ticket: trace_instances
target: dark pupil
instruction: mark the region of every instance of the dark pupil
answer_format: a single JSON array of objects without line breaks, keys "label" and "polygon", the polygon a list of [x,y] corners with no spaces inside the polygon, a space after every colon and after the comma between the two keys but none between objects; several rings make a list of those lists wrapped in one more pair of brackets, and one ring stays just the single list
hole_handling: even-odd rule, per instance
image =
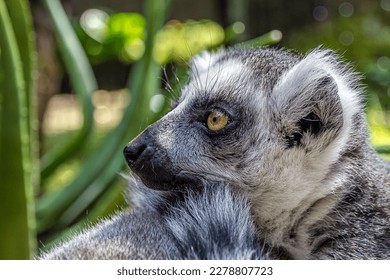
[{"label": "dark pupil", "polygon": [[213,122],[217,122],[218,118],[219,117],[214,117],[213,120]]}]

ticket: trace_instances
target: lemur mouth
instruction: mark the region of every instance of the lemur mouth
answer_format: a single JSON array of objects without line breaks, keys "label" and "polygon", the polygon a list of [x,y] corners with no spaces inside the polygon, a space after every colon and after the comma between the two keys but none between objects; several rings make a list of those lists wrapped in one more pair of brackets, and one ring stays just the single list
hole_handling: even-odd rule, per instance
[{"label": "lemur mouth", "polygon": [[161,190],[170,190],[183,191],[188,188],[193,189],[199,187],[201,183],[200,179],[190,175],[190,174],[180,169],[173,164],[164,150],[155,143],[150,135],[143,133],[131,142],[125,147],[123,152],[127,163],[130,168],[141,180],[149,188]]}]

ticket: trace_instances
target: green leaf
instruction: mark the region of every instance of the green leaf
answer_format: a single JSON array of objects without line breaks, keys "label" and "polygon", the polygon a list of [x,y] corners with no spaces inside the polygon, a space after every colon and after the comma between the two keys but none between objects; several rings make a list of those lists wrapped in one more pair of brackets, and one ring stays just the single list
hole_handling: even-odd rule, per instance
[{"label": "green leaf", "polygon": [[13,23],[14,31],[19,50],[20,55],[23,65],[23,75],[25,86],[25,99],[28,119],[27,123],[28,127],[29,140],[28,147],[28,153],[31,159],[31,175],[33,190],[39,191],[40,176],[39,171],[39,146],[38,133],[37,104],[35,90],[35,81],[34,74],[36,70],[35,34],[33,28],[33,22],[31,13],[29,9],[28,2],[24,0],[20,1],[13,1],[7,0],[7,5],[11,20]]},{"label": "green leaf", "polygon": [[[33,70],[31,60],[32,54],[31,44],[27,43],[31,35],[31,17],[27,10],[27,3],[23,0],[4,1],[0,0],[0,68],[2,77],[0,87],[1,113],[0,122],[0,152],[2,160],[0,162],[0,229],[0,259],[30,259],[35,249],[35,243],[33,205],[31,166],[29,123],[29,107],[27,93],[32,83],[31,75]],[[20,21],[15,16],[15,8],[20,8],[19,12],[26,16]],[[28,45],[17,45],[24,41]],[[30,52],[30,54],[21,55],[22,52]],[[5,4],[9,4],[10,14]],[[25,72],[23,72],[23,65],[26,64]],[[15,31],[20,32],[16,38]],[[9,14],[13,15],[12,20]]]},{"label": "green leaf", "polygon": [[382,146],[376,146],[375,149],[378,153],[386,154],[390,154],[390,145],[384,145]]},{"label": "green leaf", "polygon": [[59,0],[42,0],[52,20],[61,55],[70,78],[73,87],[81,102],[83,115],[83,124],[77,135],[66,145],[62,146],[57,149],[52,150],[43,156],[41,164],[42,166],[41,170],[42,180],[51,174],[60,164],[73,155],[80,149],[87,139],[93,127],[93,106],[91,98],[92,94],[97,88],[97,83],[86,55],[73,29]]},{"label": "green leaf", "polygon": [[269,32],[256,38],[246,41],[237,45],[244,48],[248,48],[254,47],[265,46],[275,44],[279,42],[282,38],[282,33],[278,30],[273,30]]}]

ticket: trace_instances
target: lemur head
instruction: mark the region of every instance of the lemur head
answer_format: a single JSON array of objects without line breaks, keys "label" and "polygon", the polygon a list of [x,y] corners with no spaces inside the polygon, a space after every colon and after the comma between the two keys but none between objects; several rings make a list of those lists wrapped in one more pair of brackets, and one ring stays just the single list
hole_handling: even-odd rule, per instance
[{"label": "lemur head", "polygon": [[183,89],[177,104],[167,115],[149,127],[125,147],[124,154],[130,167],[148,187],[163,190],[183,190],[189,187],[193,188],[207,181],[224,181],[245,190],[254,191],[260,196],[270,193],[303,193],[312,191],[319,182],[328,178],[333,167],[354,137],[364,137],[353,124],[361,114],[361,100],[356,77],[331,51],[317,49],[304,56],[293,54],[287,51],[265,48],[225,50],[214,54],[204,53],[194,59],[191,65],[190,81]]}]

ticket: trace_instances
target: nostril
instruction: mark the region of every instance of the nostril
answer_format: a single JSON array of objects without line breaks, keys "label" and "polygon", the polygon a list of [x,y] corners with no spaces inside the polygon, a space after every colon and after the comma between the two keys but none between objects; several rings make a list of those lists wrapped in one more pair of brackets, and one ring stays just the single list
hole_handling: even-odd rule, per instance
[{"label": "nostril", "polygon": [[127,162],[131,163],[136,161],[141,155],[145,150],[147,147],[148,146],[144,144],[138,145],[134,145],[127,145],[124,150],[123,152]]}]

